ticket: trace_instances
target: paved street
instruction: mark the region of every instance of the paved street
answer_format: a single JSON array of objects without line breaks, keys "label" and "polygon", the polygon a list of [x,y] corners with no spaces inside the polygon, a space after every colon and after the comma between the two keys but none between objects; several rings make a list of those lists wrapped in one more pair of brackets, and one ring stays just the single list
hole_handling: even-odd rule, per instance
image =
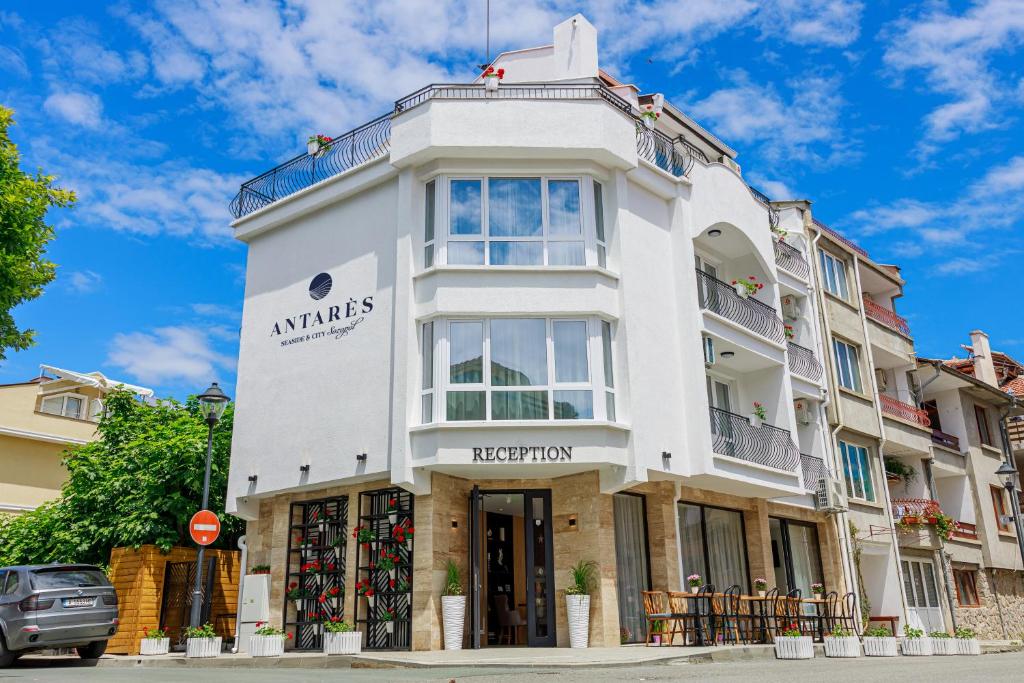
[{"label": "paved street", "polygon": [[464,681],[476,683],[495,681],[564,681],[568,683],[608,681],[673,681],[677,680],[782,682],[789,683],[797,676],[810,681],[853,680],[862,683],[899,681],[903,683],[954,681],[1020,681],[1024,667],[1024,652],[979,657],[945,657],[878,659],[869,658],[847,661],[817,659],[807,662],[789,662],[766,660],[702,664],[691,663],[593,669],[535,669],[504,672],[493,668],[397,669],[342,669],[326,670],[269,668],[265,669],[129,668],[55,667],[37,659],[27,658],[11,669],[0,670],[0,680],[54,682],[101,681],[114,683],[134,681],[173,682],[177,681],[230,683],[348,681]]}]

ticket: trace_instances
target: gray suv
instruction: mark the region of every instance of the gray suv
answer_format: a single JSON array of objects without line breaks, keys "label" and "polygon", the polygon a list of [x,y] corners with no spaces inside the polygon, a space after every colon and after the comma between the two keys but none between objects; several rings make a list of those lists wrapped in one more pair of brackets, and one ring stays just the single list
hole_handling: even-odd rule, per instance
[{"label": "gray suv", "polygon": [[52,564],[0,568],[0,667],[8,666],[24,653],[45,648],[75,648],[82,659],[96,659],[105,652],[108,639],[116,633],[118,625],[118,600],[114,589],[101,569],[90,565],[68,565]]}]

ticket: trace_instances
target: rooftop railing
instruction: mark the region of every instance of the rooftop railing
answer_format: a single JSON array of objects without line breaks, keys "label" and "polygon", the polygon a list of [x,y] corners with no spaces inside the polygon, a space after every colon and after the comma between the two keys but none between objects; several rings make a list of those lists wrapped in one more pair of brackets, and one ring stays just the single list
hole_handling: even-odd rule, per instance
[{"label": "rooftop railing", "polygon": [[463,100],[482,101],[535,100],[602,101],[632,119],[637,127],[637,151],[640,156],[677,177],[687,175],[696,158],[708,163],[706,155],[698,148],[680,136],[673,139],[640,123],[630,103],[600,83],[563,84],[538,83],[501,85],[497,90],[488,91],[483,84],[432,84],[396,101],[392,111],[333,139],[329,147],[314,155],[301,154],[244,183],[231,203],[231,212],[237,219],[324,180],[383,156],[390,150],[391,119],[431,100]]},{"label": "rooftop railing", "polygon": [[736,293],[734,287],[698,269],[697,274],[697,293],[701,308],[718,314],[770,340],[780,343],[784,342],[784,324],[774,308],[752,298],[745,298]]},{"label": "rooftop railing", "polygon": [[819,457],[801,453],[800,458],[802,475],[805,489],[814,491],[818,491],[819,483],[830,476],[830,472],[824,460]]},{"label": "rooftop railing", "polygon": [[865,257],[870,258],[868,254],[864,249],[835,230],[815,218],[813,222],[819,229],[826,233],[835,240],[855,251]]},{"label": "rooftop railing", "polygon": [[806,280],[810,273],[809,265],[801,251],[780,239],[774,241],[775,264],[793,274]]},{"label": "rooftop railing", "polygon": [[909,338],[911,334],[908,322],[902,317],[890,310],[883,307],[865,296],[863,300],[866,316],[871,319]]},{"label": "rooftop railing", "polygon": [[792,439],[789,431],[769,425],[753,426],[747,417],[716,408],[710,408],[710,418],[714,452],[773,468],[794,472],[800,462],[800,453]]},{"label": "rooftop railing", "polygon": [[816,382],[822,378],[823,368],[812,350],[790,341],[787,345],[788,366],[791,372]]},{"label": "rooftop railing", "polygon": [[914,423],[922,427],[930,427],[930,421],[926,411],[918,408],[910,404],[905,403],[885,394],[879,394],[879,399],[881,407],[882,413]]}]

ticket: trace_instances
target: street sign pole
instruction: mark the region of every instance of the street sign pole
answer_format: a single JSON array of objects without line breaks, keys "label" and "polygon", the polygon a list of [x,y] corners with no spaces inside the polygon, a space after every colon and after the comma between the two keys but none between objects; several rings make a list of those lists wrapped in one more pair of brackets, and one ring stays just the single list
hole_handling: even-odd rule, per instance
[{"label": "street sign pole", "polygon": [[[198,547],[195,576],[195,581],[192,599],[190,618],[190,627],[199,628],[202,615],[202,582],[204,551],[205,545],[197,543]],[[213,429],[217,419],[212,417],[207,419],[208,429],[208,439],[202,500],[202,510],[206,510],[208,505],[211,470],[213,439]]]}]

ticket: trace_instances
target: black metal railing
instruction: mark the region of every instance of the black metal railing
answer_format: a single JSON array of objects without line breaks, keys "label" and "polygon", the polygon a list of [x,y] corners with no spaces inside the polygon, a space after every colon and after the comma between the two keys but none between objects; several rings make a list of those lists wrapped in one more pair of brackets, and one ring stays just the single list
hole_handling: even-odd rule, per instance
[{"label": "black metal railing", "polygon": [[386,114],[332,140],[328,147],[313,155],[306,153],[293,158],[265,173],[242,184],[239,192],[232,201],[230,208],[235,218],[240,218],[283,198],[383,155],[390,149],[391,114]]},{"label": "black metal railing", "polygon": [[678,178],[688,175],[694,163],[695,158],[702,157],[706,164],[706,158],[701,151],[684,141],[678,146],[682,138],[673,139],[657,130],[648,128],[637,120],[636,125],[636,139],[638,155],[663,170]]},{"label": "black metal railing", "polygon": [[774,249],[776,265],[801,278],[807,279],[810,271],[809,265],[802,252],[798,249],[780,239],[774,241]]},{"label": "black metal railing", "polygon": [[789,431],[769,425],[754,426],[747,417],[716,408],[710,408],[710,418],[714,452],[720,454],[778,469],[795,472],[800,460],[799,451],[792,439]]},{"label": "black metal railing", "polygon": [[764,205],[768,212],[769,228],[774,231],[778,227],[779,221],[779,212],[772,204],[770,198],[765,194],[751,185],[746,185],[757,201]]},{"label": "black metal railing", "polygon": [[867,251],[851,240],[847,238],[837,231],[815,218],[812,218],[813,223],[821,230],[829,235],[837,241],[864,256],[869,258]]},{"label": "black metal railing", "polygon": [[808,490],[817,491],[819,487],[819,483],[830,476],[829,470],[823,459],[812,455],[800,453],[800,460],[804,486]]},{"label": "black metal railing", "polygon": [[787,345],[788,366],[791,372],[814,381],[820,381],[823,373],[823,368],[812,350],[790,341]]},{"label": "black metal railing", "polygon": [[709,310],[730,320],[770,340],[782,343],[784,339],[784,324],[777,314],[774,308],[752,298],[745,298],[737,294],[734,287],[698,269],[697,274],[697,290],[699,303],[702,309]]},{"label": "black metal railing", "polygon": [[431,84],[397,101],[394,108],[394,113],[399,114],[430,100],[441,99],[468,100],[584,100],[595,99],[604,101],[633,118],[632,107],[630,103],[600,83],[562,84],[540,83],[517,83],[519,84],[500,85],[498,89],[489,91],[479,84]]}]

